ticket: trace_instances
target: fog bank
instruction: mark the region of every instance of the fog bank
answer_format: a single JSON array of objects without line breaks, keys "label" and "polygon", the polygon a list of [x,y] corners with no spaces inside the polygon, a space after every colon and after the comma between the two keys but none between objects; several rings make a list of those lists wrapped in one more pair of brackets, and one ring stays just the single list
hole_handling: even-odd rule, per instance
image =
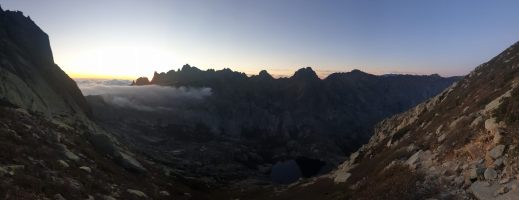
[{"label": "fog bank", "polygon": [[199,88],[177,87],[160,86],[156,85],[136,86],[129,86],[131,82],[122,80],[87,80],[83,79],[76,81],[84,96],[92,96],[97,95],[102,96],[105,102],[116,106],[130,108],[144,111],[167,110],[172,110],[176,107],[181,106],[187,103],[199,101],[213,94],[210,88]]}]

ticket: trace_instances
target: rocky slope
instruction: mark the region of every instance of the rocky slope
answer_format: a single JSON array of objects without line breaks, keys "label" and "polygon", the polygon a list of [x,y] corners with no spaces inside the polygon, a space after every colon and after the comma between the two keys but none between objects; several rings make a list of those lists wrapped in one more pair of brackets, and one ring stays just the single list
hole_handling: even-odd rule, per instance
[{"label": "rocky slope", "polygon": [[368,143],[351,155],[349,160],[343,163],[334,173],[288,190],[280,196],[289,195],[290,191],[308,192],[326,185],[336,191],[322,190],[319,198],[326,199],[348,198],[359,199],[517,199],[519,182],[518,134],[519,120],[517,113],[519,93],[518,83],[519,71],[519,43],[516,43],[494,58],[478,67],[463,79],[433,98],[403,113],[384,120],[376,126],[375,134]]}]

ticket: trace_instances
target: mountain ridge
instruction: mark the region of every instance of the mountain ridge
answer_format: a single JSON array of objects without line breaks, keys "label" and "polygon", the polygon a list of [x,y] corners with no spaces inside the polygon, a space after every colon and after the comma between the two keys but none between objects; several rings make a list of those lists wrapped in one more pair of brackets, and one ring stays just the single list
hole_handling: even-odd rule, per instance
[{"label": "mountain ridge", "polygon": [[177,70],[171,70],[167,72],[163,72],[159,73],[155,71],[151,81],[144,81],[137,84],[137,80],[149,79],[146,77],[140,77],[131,85],[144,85],[155,84],[159,85],[168,83],[162,82],[169,72],[170,73],[186,72],[193,73],[225,73],[234,74],[238,76],[244,76],[249,78],[256,77],[262,77],[262,79],[299,79],[316,80],[316,78],[320,80],[324,80],[332,78],[339,76],[350,76],[354,77],[356,76],[360,77],[365,76],[388,77],[395,76],[416,76],[427,77],[456,78],[460,78],[464,76],[452,76],[444,77],[437,74],[424,75],[404,74],[388,74],[376,75],[365,72],[358,69],[354,69],[348,72],[334,72],[330,74],[323,78],[320,78],[314,70],[310,67],[304,67],[300,68],[294,72],[291,76],[283,77],[279,77],[275,78],[266,70],[262,70],[257,74],[247,75],[242,72],[234,71],[228,68],[217,70],[212,69],[202,70],[194,66],[188,65],[190,64],[186,64],[182,67]]},{"label": "mountain ridge", "polygon": [[[155,72],[151,81],[144,77],[138,78],[132,87],[135,91],[142,90],[139,85],[146,85],[148,90],[159,87],[193,90],[204,88],[210,89],[211,94],[202,99],[175,104],[179,100],[160,105],[166,109],[151,112],[122,107],[114,103],[114,99],[123,98],[138,104],[138,99],[143,98],[152,103],[153,97],[141,97],[137,92],[121,96],[107,94],[86,97],[98,122],[147,154],[160,161],[184,168],[200,163],[212,162],[213,168],[205,168],[197,174],[191,174],[188,169],[183,171],[190,176],[209,176],[226,184],[230,181],[253,176],[263,178],[268,171],[258,169],[269,169],[278,162],[291,159],[308,160],[310,164],[324,162],[323,172],[335,167],[348,155],[369,139],[372,126],[380,120],[393,114],[401,112],[436,94],[457,80],[459,77],[445,78],[434,75],[430,76],[401,75],[397,76],[377,76],[358,71],[334,74],[325,79],[319,79],[311,68],[303,68],[295,72],[293,77],[274,78],[264,71],[257,75],[250,76],[230,69],[216,70],[202,70],[185,64],[181,69],[160,73]],[[219,159],[215,161],[210,157],[201,157],[186,151],[171,156],[173,150],[203,148]],[[160,141],[160,148],[152,141]],[[171,162],[174,157],[177,163]],[[143,137],[142,132],[148,133]]]}]

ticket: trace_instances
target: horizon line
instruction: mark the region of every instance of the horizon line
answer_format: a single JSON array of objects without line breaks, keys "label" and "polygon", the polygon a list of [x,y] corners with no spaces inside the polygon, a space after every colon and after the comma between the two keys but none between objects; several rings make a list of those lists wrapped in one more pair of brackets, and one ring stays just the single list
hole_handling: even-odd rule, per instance
[{"label": "horizon line", "polygon": [[[352,69],[348,71],[344,70],[345,71],[336,70],[338,71],[330,70],[316,70],[310,66],[320,79],[325,79],[330,75],[336,73],[347,73],[356,70],[369,74],[378,76],[389,75],[410,75],[421,76],[438,75],[442,77],[448,78],[449,77],[464,76],[468,74],[458,75],[446,75],[438,73],[424,73],[401,71],[394,71],[378,73],[374,73],[369,71],[365,71],[357,68]],[[113,75],[105,74],[77,73],[71,72],[73,73],[66,73],[73,79],[96,79],[107,80],[111,79],[122,80],[135,80],[142,77],[153,78],[153,74],[151,77],[144,75],[140,76],[126,75]],[[287,70],[271,70],[263,69],[266,71],[274,78],[287,78],[293,76],[296,71],[300,69],[307,68],[305,67],[300,67],[299,69],[295,70],[291,73],[272,73],[269,71],[289,71]],[[220,69],[209,68],[207,69],[201,69],[195,66],[190,67],[195,67],[203,71],[206,71],[210,69],[217,71],[225,69],[229,69],[234,72],[244,73],[249,77],[260,74],[259,72],[255,73],[248,73],[240,71],[236,71],[228,67]],[[182,69],[181,68],[172,69],[165,72],[161,72],[153,71],[159,73],[166,73],[172,70],[177,70]]]}]

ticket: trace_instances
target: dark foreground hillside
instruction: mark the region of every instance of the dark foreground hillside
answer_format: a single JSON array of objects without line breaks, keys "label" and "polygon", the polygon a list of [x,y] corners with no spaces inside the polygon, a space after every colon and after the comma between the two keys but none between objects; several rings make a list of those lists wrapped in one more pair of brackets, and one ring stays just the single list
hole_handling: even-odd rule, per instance
[{"label": "dark foreground hillside", "polygon": [[86,127],[74,127],[52,122],[37,114],[29,113],[23,109],[19,108],[0,106],[0,199],[28,200],[33,199],[160,199],[212,199],[206,196],[199,196],[199,193],[209,193],[202,187],[199,191],[190,189],[190,187],[197,187],[197,183],[193,181],[192,185],[177,183],[182,181],[173,176],[166,176],[164,170],[150,163],[142,163],[147,172],[137,173],[121,166],[110,157],[103,154],[95,146],[89,133],[83,131]]}]

